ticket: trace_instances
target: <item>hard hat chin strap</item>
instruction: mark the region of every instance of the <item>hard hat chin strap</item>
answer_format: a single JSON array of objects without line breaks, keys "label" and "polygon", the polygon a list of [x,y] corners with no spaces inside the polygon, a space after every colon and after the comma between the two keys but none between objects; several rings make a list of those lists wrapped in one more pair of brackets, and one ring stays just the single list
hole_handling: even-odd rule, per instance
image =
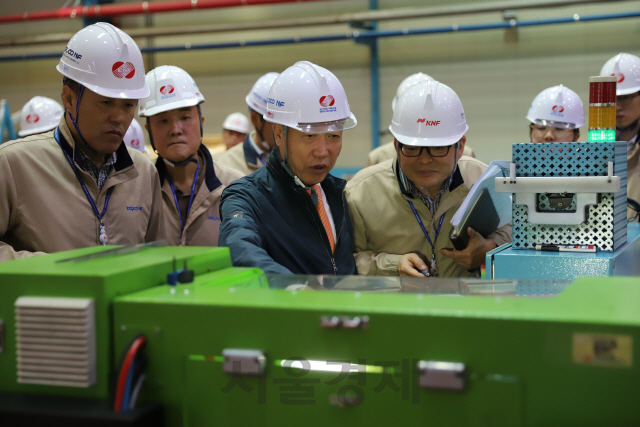
[{"label": "hard hat chin strap", "polygon": [[453,177],[453,176],[458,168],[458,152],[459,154],[460,141],[458,141],[455,145],[455,162],[454,167],[452,173],[449,178],[451,181]]},{"label": "hard hat chin strap", "polygon": [[[275,154],[277,159],[285,170],[291,177],[296,185],[310,192],[312,201],[314,205],[318,205],[318,198],[319,196],[313,186],[306,186],[300,179],[291,169],[288,163],[288,150],[287,141],[288,127],[284,125],[283,137],[284,135],[285,153],[285,159],[283,160],[279,149],[275,150]],[[275,140],[275,134],[274,137]]]},{"label": "hard hat chin strap", "polygon": [[264,128],[266,122],[261,116],[260,119],[262,123],[262,129],[259,130],[258,128],[254,126],[255,131],[260,141],[260,144],[264,150],[268,152],[271,151],[271,147],[267,144],[263,135],[262,131]]},{"label": "hard hat chin strap", "polygon": [[198,161],[195,157],[195,153],[188,158],[183,161],[175,163],[172,162],[159,156],[165,163],[166,164],[172,167],[182,167],[187,165],[192,162],[197,163],[198,163]]},{"label": "hard hat chin strap", "polygon": [[78,134],[81,140],[84,144],[92,153],[96,155],[101,155],[87,143],[81,132],[77,123],[78,118],[79,106],[82,95],[84,90],[84,86],[80,83],[79,86],[77,98],[75,116],[75,120],[69,111],[67,111],[68,115]]},{"label": "hard hat chin strap", "polygon": [[618,137],[624,133],[636,127],[640,121],[640,116],[639,118],[635,120],[632,124],[624,128],[616,127],[617,137]]},{"label": "hard hat chin strap", "polygon": [[158,152],[155,146],[152,134],[151,129],[150,119],[149,116],[146,116],[146,126],[148,131],[150,142],[150,143],[152,146],[152,148],[157,155],[158,153]]},{"label": "hard hat chin strap", "polygon": [[[268,145],[265,140],[262,132],[264,128],[265,124],[265,121],[261,114],[260,116],[260,120],[262,123],[262,129],[258,129],[254,124],[254,129],[260,141],[260,143],[265,150],[270,151],[268,150],[267,149]],[[248,107],[249,116],[252,117],[252,113],[254,112],[258,113],[250,107]]]}]

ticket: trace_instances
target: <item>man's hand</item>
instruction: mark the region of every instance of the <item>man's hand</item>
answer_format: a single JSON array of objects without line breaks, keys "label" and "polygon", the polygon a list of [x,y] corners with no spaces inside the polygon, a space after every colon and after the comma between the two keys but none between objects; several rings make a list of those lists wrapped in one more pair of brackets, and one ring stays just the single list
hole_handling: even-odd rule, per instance
[{"label": "man's hand", "polygon": [[444,249],[439,250],[441,254],[451,258],[459,265],[467,270],[471,270],[480,267],[484,261],[487,252],[497,247],[496,243],[491,240],[483,238],[482,235],[477,232],[470,227],[468,227],[467,232],[470,238],[468,245],[463,251]]},{"label": "man's hand", "polygon": [[401,257],[397,265],[398,275],[404,277],[410,276],[411,277],[426,277],[418,270],[426,270],[427,268],[422,258],[416,253],[407,253]]}]

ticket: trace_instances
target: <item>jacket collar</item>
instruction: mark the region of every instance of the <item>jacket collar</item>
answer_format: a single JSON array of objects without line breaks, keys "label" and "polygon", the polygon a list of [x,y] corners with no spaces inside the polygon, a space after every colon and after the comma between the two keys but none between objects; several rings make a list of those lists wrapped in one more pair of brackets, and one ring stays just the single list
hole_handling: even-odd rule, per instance
[{"label": "jacket collar", "polygon": [[[81,158],[79,153],[80,149],[76,143],[66,122],[66,111],[61,120],[58,128],[59,130],[58,134],[60,141],[59,141],[62,148],[76,163],[80,164],[82,163]],[[114,164],[114,172],[118,172],[134,165],[133,161],[130,156],[123,141],[116,151],[117,160]]]},{"label": "jacket collar", "polygon": [[243,149],[246,163],[259,166],[262,165],[261,159],[253,146],[251,139],[252,132],[247,134],[247,135],[243,143]]},{"label": "jacket collar", "polygon": [[[212,158],[208,149],[201,142],[198,152],[203,156],[206,165],[205,172],[205,183],[209,191],[213,191],[217,188],[222,185],[221,181],[216,176]],[[168,174],[167,167],[161,156],[159,154],[155,165],[159,175],[161,187],[164,185],[164,180]]]},{"label": "jacket collar", "polygon": [[[400,160],[396,159],[395,164],[391,167],[393,167],[400,190],[403,195],[410,198],[414,198],[409,185],[409,179],[405,176],[400,167],[399,161]],[[456,164],[456,169],[453,175],[451,182],[449,186],[449,192],[451,192],[464,183],[460,170],[459,164]]]}]

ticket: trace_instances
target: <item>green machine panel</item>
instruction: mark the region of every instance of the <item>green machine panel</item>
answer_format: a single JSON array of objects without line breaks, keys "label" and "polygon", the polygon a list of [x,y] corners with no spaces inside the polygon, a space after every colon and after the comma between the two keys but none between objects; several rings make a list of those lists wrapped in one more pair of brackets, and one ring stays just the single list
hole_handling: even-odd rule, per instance
[{"label": "green machine panel", "polygon": [[640,425],[637,400],[640,390],[638,343],[640,339],[640,289],[637,278],[581,278],[570,284],[566,281],[501,281],[343,277],[249,276],[243,284],[226,284],[218,271],[199,276],[193,284],[178,287],[160,286],[116,298],[114,304],[115,358],[139,332],[147,335],[148,376],[139,399],[164,404],[167,426],[395,425],[526,426],[572,425]]},{"label": "green machine panel", "polygon": [[109,398],[110,377],[115,363],[113,359],[112,302],[115,297],[166,283],[168,273],[174,270],[174,263],[181,269],[184,263],[198,275],[216,271],[232,271],[228,248],[164,247],[157,243],[130,247],[94,247],[0,263],[0,393],[17,393],[105,399]]}]

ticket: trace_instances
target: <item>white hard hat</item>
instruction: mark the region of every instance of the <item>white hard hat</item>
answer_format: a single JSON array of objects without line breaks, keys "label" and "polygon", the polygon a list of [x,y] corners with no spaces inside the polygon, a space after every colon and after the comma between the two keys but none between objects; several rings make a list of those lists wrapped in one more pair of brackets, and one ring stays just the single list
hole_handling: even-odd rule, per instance
[{"label": "white hard hat", "polygon": [[189,74],[185,72],[185,77],[190,84],[191,84],[194,89],[197,99],[198,97],[199,103],[201,103],[205,101],[205,100],[204,96],[203,96],[198,87],[195,81]]},{"label": "white hard hat", "polygon": [[462,104],[457,94],[449,87],[435,80],[420,81],[408,89],[398,99],[389,130],[401,144],[416,146],[446,146],[455,144],[464,136],[468,129]]},{"label": "white hard hat", "polygon": [[179,108],[195,106],[204,101],[203,97],[194,81],[188,73],[179,67],[166,65],[160,66],[150,71],[146,76],[146,83],[150,90],[150,95],[139,102],[138,111],[140,117],[147,117]]},{"label": "white hard hat", "polygon": [[600,76],[617,76],[617,86],[616,95],[627,95],[640,91],[640,58],[634,55],[626,53],[620,53],[607,61],[601,69]]},{"label": "white hard hat", "polygon": [[105,23],[98,23],[86,27],[76,33],[69,41],[56,68],[63,75],[79,83],[90,90],[105,97],[125,99],[140,99],[149,96],[149,90],[145,84],[143,59],[139,48],[130,36],[112,25]]},{"label": "white hard hat", "polygon": [[544,90],[537,95],[533,101],[526,117],[530,122],[540,125],[568,129],[577,129],[585,124],[583,103],[575,92],[563,85],[559,85]]},{"label": "white hard hat", "polygon": [[355,116],[351,113],[346,95],[342,85],[335,75],[326,69],[307,61],[300,61],[285,70],[273,83],[269,92],[267,110],[263,117],[267,121],[284,125],[306,133],[321,133],[346,130],[355,127],[357,123]]},{"label": "white hard hat", "polygon": [[392,110],[395,109],[395,104],[396,106],[397,101],[404,92],[410,87],[417,83],[422,81],[433,80],[433,78],[428,75],[421,72],[413,74],[403,80],[397,89],[396,95],[394,97],[392,101]]},{"label": "white hard hat", "polygon": [[59,123],[61,118],[64,113],[64,109],[59,103],[52,99],[46,97],[36,96],[31,99],[23,106],[20,117],[20,130],[17,134],[21,137],[41,133],[54,129]]},{"label": "white hard hat", "polygon": [[145,141],[143,131],[141,125],[134,119],[125,134],[124,138],[123,138],[125,145],[132,148],[145,153]]},{"label": "white hard hat", "polygon": [[257,80],[253,86],[249,94],[244,98],[249,107],[262,115],[266,113],[268,95],[272,84],[279,74],[274,72],[271,72],[264,75]]},{"label": "white hard hat", "polygon": [[250,130],[249,125],[249,121],[247,117],[243,114],[239,112],[230,114],[226,117],[223,123],[223,129],[235,131],[245,134],[249,133]]}]

